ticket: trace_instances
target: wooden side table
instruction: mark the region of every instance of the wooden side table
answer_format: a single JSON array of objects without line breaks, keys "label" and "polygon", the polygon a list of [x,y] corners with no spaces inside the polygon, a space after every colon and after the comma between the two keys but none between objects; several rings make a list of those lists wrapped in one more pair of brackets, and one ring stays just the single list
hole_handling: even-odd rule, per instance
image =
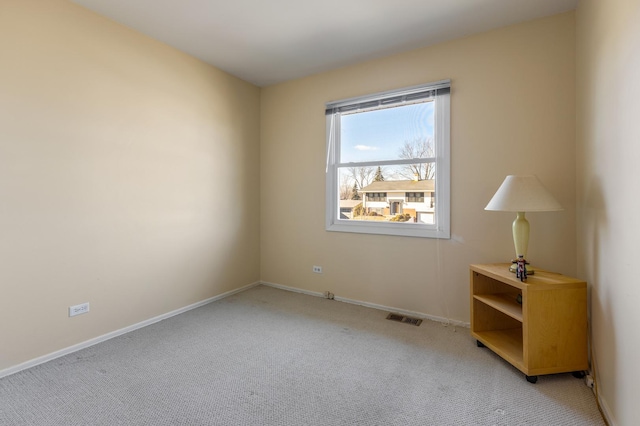
[{"label": "wooden side table", "polygon": [[487,347],[524,373],[529,382],[536,383],[538,375],[571,372],[577,377],[582,377],[588,368],[587,347],[587,287],[586,282],[559,274],[536,269],[535,274],[528,277],[526,282],[521,282],[509,269],[510,263],[498,264],[470,264],[471,332],[479,347]]}]

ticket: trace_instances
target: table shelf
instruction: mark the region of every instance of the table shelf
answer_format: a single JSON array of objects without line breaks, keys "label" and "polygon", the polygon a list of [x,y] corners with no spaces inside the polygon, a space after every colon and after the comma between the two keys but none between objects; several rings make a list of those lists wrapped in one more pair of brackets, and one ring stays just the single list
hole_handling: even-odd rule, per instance
[{"label": "table shelf", "polygon": [[476,334],[478,339],[487,347],[519,369],[524,368],[523,357],[523,337],[521,328],[512,329],[478,332]]},{"label": "table shelf", "polygon": [[517,302],[517,295],[510,293],[500,293],[494,294],[473,295],[474,298],[490,306],[499,311],[504,313],[521,322],[523,321],[522,309],[522,305]]}]

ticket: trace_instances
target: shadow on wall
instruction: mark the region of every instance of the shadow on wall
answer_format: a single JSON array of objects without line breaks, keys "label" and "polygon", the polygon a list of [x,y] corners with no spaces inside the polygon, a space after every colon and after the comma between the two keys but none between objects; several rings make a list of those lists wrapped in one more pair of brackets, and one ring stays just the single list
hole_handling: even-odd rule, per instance
[{"label": "shadow on wall", "polygon": [[[609,232],[608,219],[605,201],[599,178],[594,175],[587,190],[584,214],[584,222],[583,229],[587,230],[584,240],[587,244],[585,256],[586,262],[585,269],[589,282],[588,310],[589,314],[589,344],[590,352],[589,356],[591,372],[598,382],[598,360],[596,352],[597,348],[613,348],[617,347],[614,321],[612,311],[610,283],[606,283],[601,279],[606,272],[602,270],[601,264],[608,260],[601,258],[602,242]],[[607,360],[607,377],[617,377],[615,360]],[[617,399],[614,387],[607,392],[614,404]],[[607,408],[607,412],[615,412],[619,410]],[[594,341],[595,335],[599,339],[596,346]]]}]

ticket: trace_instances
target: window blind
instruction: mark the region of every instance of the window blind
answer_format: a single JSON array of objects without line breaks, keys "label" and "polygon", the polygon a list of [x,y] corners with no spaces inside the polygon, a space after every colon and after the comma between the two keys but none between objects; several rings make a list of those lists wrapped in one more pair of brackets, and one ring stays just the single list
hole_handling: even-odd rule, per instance
[{"label": "window blind", "polygon": [[382,92],[365,96],[329,102],[326,105],[325,115],[330,115],[338,113],[346,113],[382,107],[390,107],[415,102],[420,102],[430,98],[450,92],[450,80],[443,80],[434,83],[406,88],[399,91],[386,92]]}]

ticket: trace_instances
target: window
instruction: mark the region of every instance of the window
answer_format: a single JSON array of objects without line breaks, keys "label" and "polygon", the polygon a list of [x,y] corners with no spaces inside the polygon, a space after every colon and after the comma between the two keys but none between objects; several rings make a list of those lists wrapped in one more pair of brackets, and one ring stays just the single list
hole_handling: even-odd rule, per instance
[{"label": "window", "polygon": [[[434,83],[328,103],[326,107],[327,141],[326,230],[335,231],[440,238],[450,238],[449,213],[450,150],[449,146],[450,82],[446,80]],[[345,214],[341,207],[349,203],[350,214]]]},{"label": "window", "polygon": [[424,192],[407,192],[405,196],[408,203],[409,202],[414,202],[423,203],[424,201]]},{"label": "window", "polygon": [[366,199],[370,201],[386,201],[387,194],[385,193],[366,193]]}]

